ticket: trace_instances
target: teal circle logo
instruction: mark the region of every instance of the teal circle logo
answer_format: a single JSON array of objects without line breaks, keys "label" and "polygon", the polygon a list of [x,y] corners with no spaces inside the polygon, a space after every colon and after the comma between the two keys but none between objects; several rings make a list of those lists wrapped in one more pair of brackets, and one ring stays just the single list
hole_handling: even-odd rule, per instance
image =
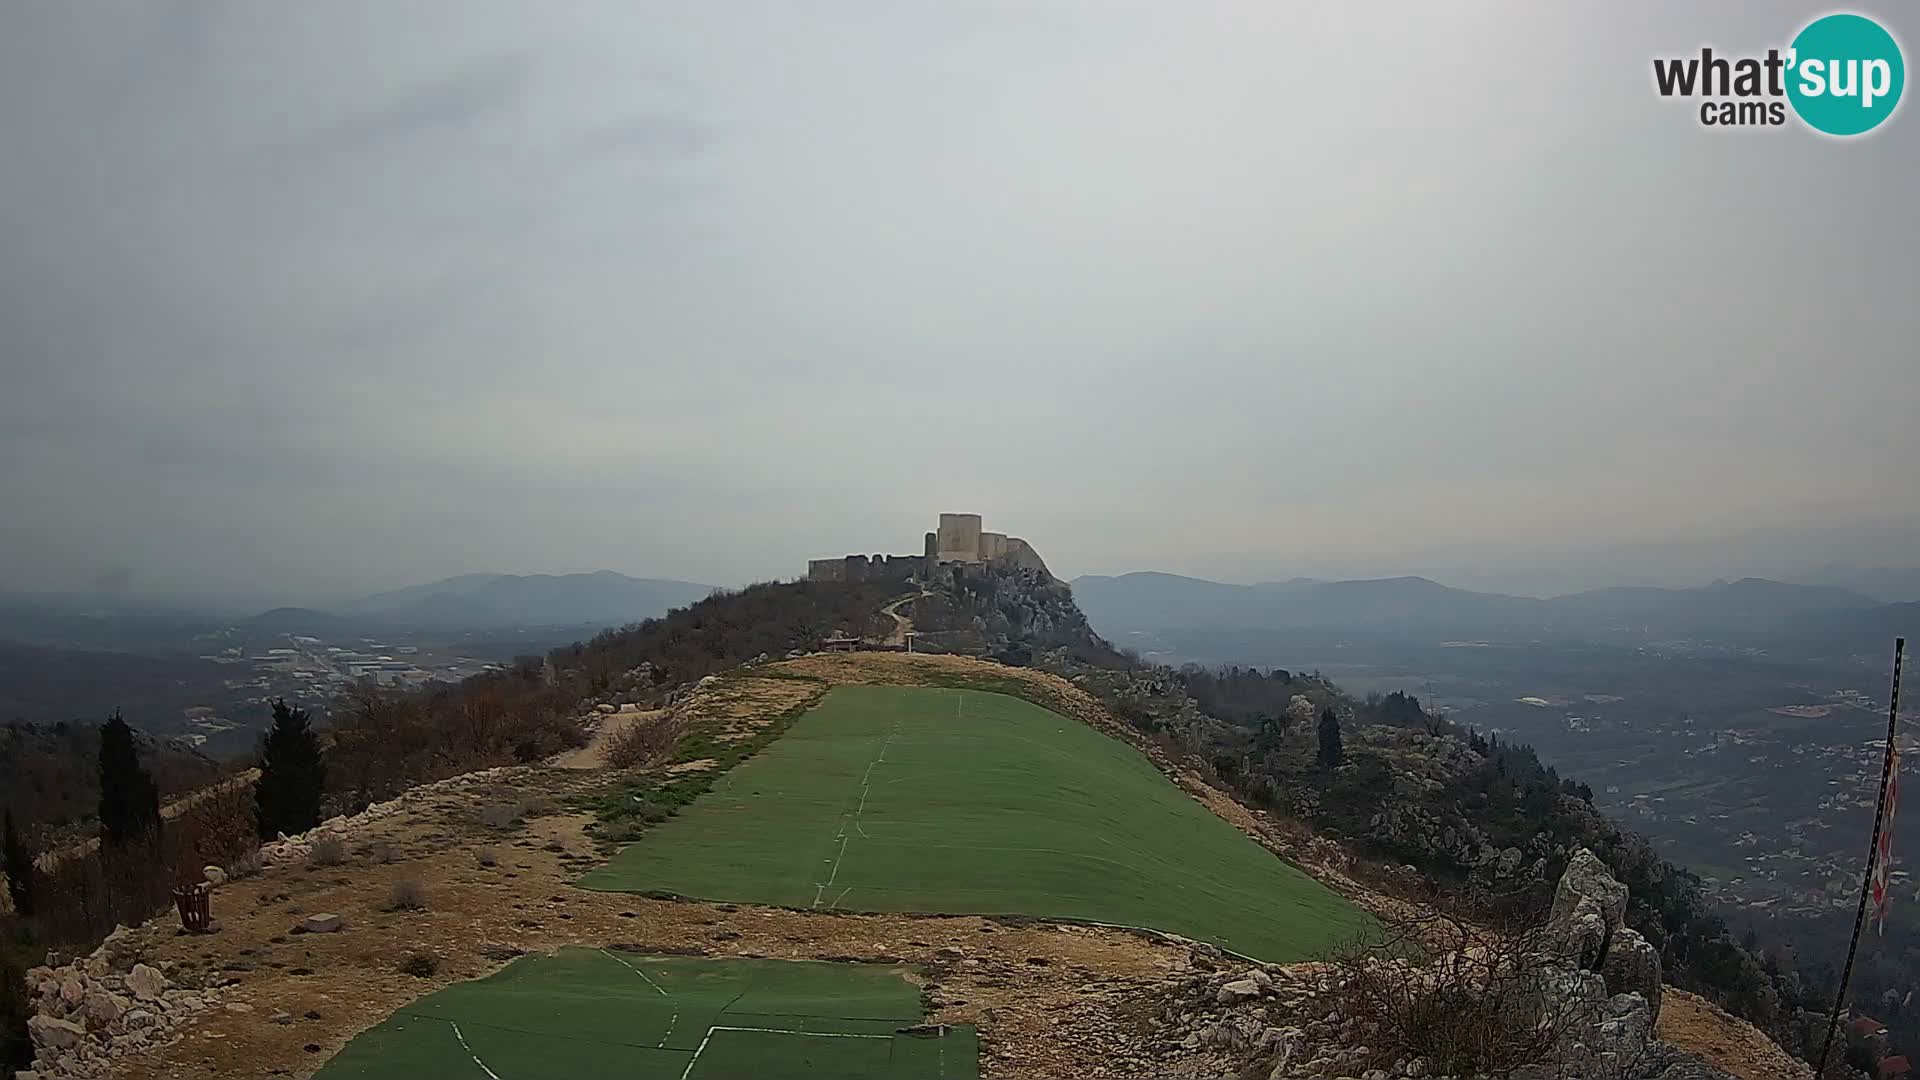
[{"label": "teal circle logo", "polygon": [[1886,120],[1897,107],[1904,85],[1904,61],[1897,41],[1874,20],[1855,14],[1832,14],[1816,20],[1802,29],[1792,42],[1787,92],[1791,105],[1803,121],[1818,131],[1835,136],[1854,136],[1870,131]]}]

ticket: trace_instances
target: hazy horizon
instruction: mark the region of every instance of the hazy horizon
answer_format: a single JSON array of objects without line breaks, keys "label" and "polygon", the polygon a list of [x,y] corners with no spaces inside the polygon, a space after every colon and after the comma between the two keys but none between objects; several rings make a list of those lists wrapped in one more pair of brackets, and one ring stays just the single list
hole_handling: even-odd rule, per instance
[{"label": "hazy horizon", "polygon": [[[0,590],[297,601],[363,594],[467,572],[616,572],[724,585],[799,575],[810,556],[914,550],[939,510],[971,511],[1034,544],[1061,577],[1153,569],[1233,582],[1418,573],[1452,585],[1535,595],[1624,582],[1690,586],[1749,574],[1790,578],[1828,564],[1920,566],[1918,305],[1913,304],[1920,124],[1910,101],[1876,134],[1843,142],[1795,128],[1714,132],[1652,91],[1651,57],[1778,46],[1820,9],[1792,4],[1279,7],[1245,4],[439,5],[226,6],[28,5],[0,8],[0,339]],[[1856,8],[1920,43],[1912,9],[1873,2]]]}]

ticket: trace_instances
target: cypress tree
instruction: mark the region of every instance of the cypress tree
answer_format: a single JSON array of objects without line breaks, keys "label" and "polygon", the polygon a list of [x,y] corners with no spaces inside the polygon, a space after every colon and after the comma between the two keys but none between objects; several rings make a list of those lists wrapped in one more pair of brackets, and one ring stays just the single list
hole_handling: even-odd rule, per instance
[{"label": "cypress tree", "polygon": [[1339,716],[1330,705],[1324,710],[1319,722],[1318,732],[1319,740],[1318,761],[1322,768],[1333,769],[1345,760]]},{"label": "cypress tree", "polygon": [[312,729],[307,711],[280,700],[273,704],[274,724],[262,741],[261,775],[255,787],[257,831],[261,839],[270,839],[280,832],[295,834],[309,830],[319,823],[326,768],[316,733]]},{"label": "cypress tree", "polygon": [[33,853],[23,840],[16,825],[12,811],[9,807],[4,814],[4,833],[0,840],[0,854],[15,912],[22,917],[32,916],[35,912],[34,880],[35,870]]},{"label": "cypress tree", "polygon": [[160,824],[158,788],[149,772],[140,764],[134,733],[117,710],[100,732],[99,770],[101,790],[99,813],[104,843],[121,848],[131,841],[158,831]]}]

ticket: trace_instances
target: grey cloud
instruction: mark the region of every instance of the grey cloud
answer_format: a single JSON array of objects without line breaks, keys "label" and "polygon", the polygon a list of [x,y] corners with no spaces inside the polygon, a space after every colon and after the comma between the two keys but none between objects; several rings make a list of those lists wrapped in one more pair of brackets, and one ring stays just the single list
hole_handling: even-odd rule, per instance
[{"label": "grey cloud", "polygon": [[[103,4],[0,7],[0,506],[0,585],[88,582],[123,567],[136,589],[360,590],[469,570],[614,570],[724,583],[793,573],[809,555],[911,548],[932,512],[968,508],[1031,540],[1066,574],[1154,568],[1248,580],[1306,573],[1430,572],[1487,586],[1528,587],[1570,567],[1678,581],[1844,559],[1912,560],[1920,310],[1911,305],[1920,127],[1910,101],[1884,133],[1844,145],[1790,130],[1714,133],[1650,89],[1651,57],[1774,44],[1806,17],[1792,4],[1609,8],[1103,3],[919,5],[415,4],[348,0],[323,6],[210,4],[178,20]],[[1871,8],[1918,41],[1905,7]]]},{"label": "grey cloud", "polygon": [[526,93],[533,76],[533,59],[525,54],[507,53],[466,61],[452,73],[425,80],[389,100],[348,115],[318,137],[308,149],[321,154],[350,154],[399,149],[445,132],[461,130],[487,114],[510,107]]}]

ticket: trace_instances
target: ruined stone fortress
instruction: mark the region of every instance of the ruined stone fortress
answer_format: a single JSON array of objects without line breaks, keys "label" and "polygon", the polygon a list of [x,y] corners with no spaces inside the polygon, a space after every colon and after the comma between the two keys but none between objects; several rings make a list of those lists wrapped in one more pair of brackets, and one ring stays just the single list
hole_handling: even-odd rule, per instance
[{"label": "ruined stone fortress", "polygon": [[989,564],[1025,568],[1048,574],[1045,563],[1027,541],[1000,533],[984,532],[980,514],[941,513],[937,530],[925,533],[922,555],[849,555],[839,558],[809,560],[807,578],[818,581],[841,581],[929,580],[945,564]]}]

